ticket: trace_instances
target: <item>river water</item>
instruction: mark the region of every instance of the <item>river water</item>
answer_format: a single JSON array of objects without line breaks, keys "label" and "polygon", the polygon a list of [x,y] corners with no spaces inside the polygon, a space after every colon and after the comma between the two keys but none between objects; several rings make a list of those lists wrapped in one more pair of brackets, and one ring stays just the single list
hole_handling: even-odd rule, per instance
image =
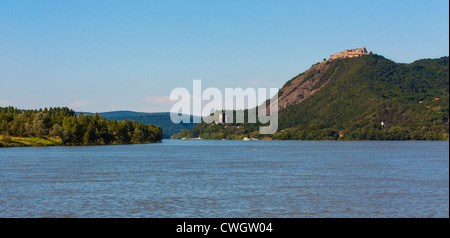
[{"label": "river water", "polygon": [[367,141],[352,142],[328,141],[222,141],[200,140],[164,140],[164,143],[150,144],[105,146],[0,148],[0,217],[151,217],[155,218],[170,217],[243,217],[247,218],[302,217],[449,217],[449,142],[389,141],[385,142]]}]

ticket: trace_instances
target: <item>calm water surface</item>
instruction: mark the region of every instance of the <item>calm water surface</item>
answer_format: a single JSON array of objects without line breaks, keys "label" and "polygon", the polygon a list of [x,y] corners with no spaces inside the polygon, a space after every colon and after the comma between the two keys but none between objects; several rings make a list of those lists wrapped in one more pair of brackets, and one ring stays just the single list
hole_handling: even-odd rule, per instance
[{"label": "calm water surface", "polygon": [[331,142],[293,141],[217,141],[195,140],[165,140],[158,144],[78,147],[0,148],[0,217],[449,217],[449,142]]}]

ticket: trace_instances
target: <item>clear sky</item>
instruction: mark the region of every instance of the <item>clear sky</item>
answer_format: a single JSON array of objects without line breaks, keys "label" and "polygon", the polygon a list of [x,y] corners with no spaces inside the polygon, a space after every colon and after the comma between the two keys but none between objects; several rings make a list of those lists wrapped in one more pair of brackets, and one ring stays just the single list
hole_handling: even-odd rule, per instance
[{"label": "clear sky", "polygon": [[130,110],[148,112],[168,111],[173,103],[168,98],[173,88],[182,87],[192,90],[192,80],[201,78],[203,87],[216,87],[220,89],[227,87],[274,87],[281,88],[285,82],[331,54],[347,49],[365,47],[374,53],[382,55],[397,62],[408,63],[421,58],[435,58],[449,55],[449,4],[447,0],[411,1],[296,1],[278,0],[270,1],[258,0],[234,1],[230,0],[130,1],[61,1],[44,1],[0,0],[0,107],[9,105],[26,109],[56,106],[68,106],[78,111],[102,112],[116,110]]}]

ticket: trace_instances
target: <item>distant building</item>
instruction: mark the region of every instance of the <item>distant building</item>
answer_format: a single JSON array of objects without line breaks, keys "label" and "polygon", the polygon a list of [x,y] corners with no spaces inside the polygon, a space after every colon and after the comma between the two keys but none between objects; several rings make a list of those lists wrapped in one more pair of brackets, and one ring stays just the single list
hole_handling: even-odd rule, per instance
[{"label": "distant building", "polygon": [[359,48],[355,49],[346,50],[343,52],[338,53],[330,55],[330,59],[347,58],[351,58],[358,57],[362,55],[368,55],[367,49],[364,46],[363,48]]}]

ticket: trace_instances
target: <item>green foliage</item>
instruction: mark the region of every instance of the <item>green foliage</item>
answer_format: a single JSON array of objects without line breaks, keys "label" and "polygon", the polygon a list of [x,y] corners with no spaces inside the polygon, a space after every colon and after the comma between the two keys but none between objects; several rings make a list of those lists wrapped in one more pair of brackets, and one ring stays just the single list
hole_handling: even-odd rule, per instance
[{"label": "green foliage", "polygon": [[[259,127],[264,125],[258,122],[256,123],[248,123],[247,110],[243,111],[245,116],[244,123],[237,123],[229,124],[231,123],[219,124],[208,124],[203,121],[195,126],[192,130],[183,130],[179,133],[172,136],[171,139],[192,138],[197,138],[218,140],[222,139],[233,140],[241,140],[245,138],[245,137],[249,138],[260,139],[267,137],[267,135],[259,135]],[[236,114],[234,114],[234,121],[236,121]]]},{"label": "green foliage", "polygon": [[[161,126],[163,130],[163,138],[169,138],[173,135],[180,132],[184,129],[193,129],[197,123],[180,123],[176,124],[171,121],[170,117],[170,113],[144,113],[125,111],[118,111],[114,112],[100,113],[100,115],[106,120],[111,120],[122,121],[126,120],[135,121],[145,124],[151,124]],[[192,120],[193,117],[191,115],[191,122]]]},{"label": "green foliage", "polygon": [[323,126],[312,125],[305,125],[296,127],[284,129],[273,134],[273,139],[282,140],[449,140],[448,126],[443,125],[427,127],[407,126],[394,126],[385,128],[377,125],[371,125],[366,127],[349,130],[342,130],[327,128]]},{"label": "green foliage", "polygon": [[[47,145],[55,141],[48,138],[52,138],[59,139],[63,145],[97,145],[120,144],[158,142],[162,140],[162,129],[151,124],[147,125],[140,123],[127,120],[123,121],[107,121],[97,114],[93,115],[84,115],[81,113],[77,116],[74,111],[65,107],[61,108],[55,108],[35,110],[21,110],[12,107],[0,108],[0,134],[10,136],[29,138],[23,141],[38,144]],[[3,137],[3,145],[7,144],[11,145],[10,141],[7,141],[8,137]]]}]

